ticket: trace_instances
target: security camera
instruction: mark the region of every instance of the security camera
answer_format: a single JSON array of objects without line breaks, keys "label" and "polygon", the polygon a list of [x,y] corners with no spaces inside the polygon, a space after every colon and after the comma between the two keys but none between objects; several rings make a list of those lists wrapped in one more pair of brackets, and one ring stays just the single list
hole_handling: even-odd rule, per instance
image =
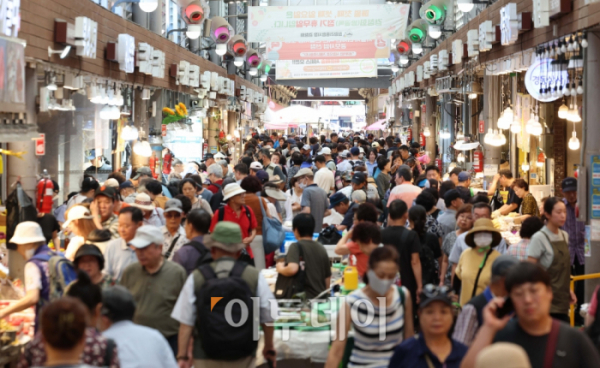
[{"label": "security camera", "polygon": [[244,62],[244,58],[246,55],[248,47],[246,40],[240,35],[236,35],[229,40],[228,45],[229,52],[234,55],[234,65],[238,67],[242,66]]}]

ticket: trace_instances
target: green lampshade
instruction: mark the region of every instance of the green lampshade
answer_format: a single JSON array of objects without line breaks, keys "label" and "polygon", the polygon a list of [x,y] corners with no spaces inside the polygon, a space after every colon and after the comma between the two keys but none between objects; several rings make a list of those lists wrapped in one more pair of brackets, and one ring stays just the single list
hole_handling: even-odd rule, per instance
[{"label": "green lampshade", "polygon": [[411,28],[409,32],[409,37],[412,42],[420,42],[423,37],[424,39],[425,34],[423,30],[419,28],[413,27],[415,28]]},{"label": "green lampshade", "polygon": [[270,72],[271,66],[267,64],[266,66],[265,64],[265,74],[268,74]]},{"label": "green lampshade", "polygon": [[444,14],[444,10],[439,7],[435,5],[432,5],[425,11],[425,15],[428,21],[436,21],[442,18],[443,14]]}]

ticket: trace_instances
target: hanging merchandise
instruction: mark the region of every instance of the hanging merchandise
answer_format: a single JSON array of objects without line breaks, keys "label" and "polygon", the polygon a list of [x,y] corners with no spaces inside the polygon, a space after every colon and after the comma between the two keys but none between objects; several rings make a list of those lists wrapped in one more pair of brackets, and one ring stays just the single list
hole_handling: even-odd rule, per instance
[{"label": "hanging merchandise", "polygon": [[164,125],[179,121],[188,117],[188,111],[185,104],[181,103],[175,105],[175,111],[165,106],[162,110],[165,115],[162,121]]}]

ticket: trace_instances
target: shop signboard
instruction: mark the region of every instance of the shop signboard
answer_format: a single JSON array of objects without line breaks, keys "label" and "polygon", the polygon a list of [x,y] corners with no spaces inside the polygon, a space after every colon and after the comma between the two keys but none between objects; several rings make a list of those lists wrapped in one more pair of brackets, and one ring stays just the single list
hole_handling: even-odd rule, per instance
[{"label": "shop signboard", "polygon": [[325,41],[303,42],[281,42],[277,41],[267,43],[267,58],[270,60],[294,60],[313,59],[317,58],[322,59],[336,59],[343,58],[348,59],[389,58],[390,54],[390,40],[376,39],[374,40],[365,40]]},{"label": "shop signboard", "polygon": [[409,14],[410,4],[382,4],[346,5],[342,7],[337,5],[315,6],[290,6],[248,7],[249,16],[248,29],[248,42],[275,42],[338,41],[375,39],[404,39]]},{"label": "shop signboard", "polygon": [[341,78],[365,78],[377,77],[377,66],[376,59],[320,59],[316,60],[300,60],[276,61],[276,80],[303,79]]},{"label": "shop signboard", "polygon": [[541,102],[551,102],[561,98],[558,95],[550,94],[543,96],[540,93],[540,88],[552,86],[565,87],[569,81],[568,71],[555,68],[551,63],[553,59],[537,59],[528,69],[525,76],[525,85],[528,92],[533,98]]},{"label": "shop signboard", "polygon": [[592,155],[590,159],[591,161],[591,165],[592,179],[590,188],[591,214],[591,219],[600,219],[600,155]]},{"label": "shop signboard", "polygon": [[20,0],[0,0],[0,27],[2,34],[3,34],[9,37],[17,37],[20,26]]},{"label": "shop signboard", "polygon": [[39,138],[35,139],[35,148],[36,146],[35,152],[36,156],[44,156],[45,154],[45,134],[41,134],[43,133],[39,134]]},{"label": "shop signboard", "polygon": [[75,22],[75,43],[77,56],[94,59],[96,58],[98,24],[87,17],[76,17]]}]

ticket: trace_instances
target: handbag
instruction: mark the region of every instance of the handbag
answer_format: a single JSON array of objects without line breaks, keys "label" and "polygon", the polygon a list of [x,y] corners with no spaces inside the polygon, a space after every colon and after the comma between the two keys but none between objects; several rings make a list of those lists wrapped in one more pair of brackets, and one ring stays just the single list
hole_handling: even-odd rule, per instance
[{"label": "handbag", "polygon": [[303,256],[303,250],[301,244],[297,243],[299,254],[299,268],[297,273],[292,276],[285,276],[281,274],[278,274],[275,286],[275,290],[274,294],[276,299],[292,299],[299,294],[304,292],[305,280],[306,277],[305,272],[305,268]]},{"label": "handbag", "polygon": [[280,248],[284,242],[285,238],[285,233],[283,229],[282,224],[279,220],[274,218],[270,218],[266,215],[262,200],[262,197],[259,196],[259,202],[261,209],[263,217],[262,224],[262,228],[263,244],[265,255],[269,254]]},{"label": "handbag", "polygon": [[330,225],[321,231],[317,240],[320,244],[325,245],[337,244],[342,237],[338,232],[335,226],[336,225]]}]

